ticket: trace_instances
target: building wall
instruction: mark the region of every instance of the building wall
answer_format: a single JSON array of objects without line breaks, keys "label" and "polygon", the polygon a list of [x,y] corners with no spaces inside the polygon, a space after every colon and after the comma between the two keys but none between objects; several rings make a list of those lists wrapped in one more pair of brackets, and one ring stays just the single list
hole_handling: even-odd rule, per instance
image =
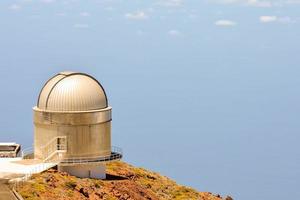
[{"label": "building wall", "polygon": [[67,140],[67,153],[64,154],[65,158],[93,157],[102,156],[107,156],[111,154],[111,109],[104,110],[100,110],[97,112],[67,113],[58,113],[44,112],[40,110],[34,110],[34,150],[35,158],[42,159],[46,159],[42,149],[46,145],[54,138],[58,136],[66,136]]},{"label": "building wall", "polygon": [[105,179],[106,177],[106,168],[104,164],[100,164],[96,165],[87,165],[69,166],[58,166],[58,170],[61,171],[66,172],[71,175],[82,178],[88,178]]}]

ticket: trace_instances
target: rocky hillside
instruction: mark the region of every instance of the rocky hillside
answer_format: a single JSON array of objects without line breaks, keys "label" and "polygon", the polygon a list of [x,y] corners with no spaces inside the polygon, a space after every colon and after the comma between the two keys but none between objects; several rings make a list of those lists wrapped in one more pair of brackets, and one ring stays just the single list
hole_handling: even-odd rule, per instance
[{"label": "rocky hillside", "polygon": [[[179,185],[170,179],[157,173],[151,172],[141,168],[136,168],[123,162],[113,162],[107,165],[107,180],[85,179],[76,178],[65,173],[61,173],[52,169],[44,173],[33,176],[32,179],[19,188],[18,187],[18,192],[22,195],[25,200],[95,200],[101,199],[110,200],[170,200],[191,200],[195,199],[204,200],[223,200],[219,195],[214,195],[208,192],[199,192],[191,188]],[[232,197],[226,197],[225,200],[232,200]]]}]

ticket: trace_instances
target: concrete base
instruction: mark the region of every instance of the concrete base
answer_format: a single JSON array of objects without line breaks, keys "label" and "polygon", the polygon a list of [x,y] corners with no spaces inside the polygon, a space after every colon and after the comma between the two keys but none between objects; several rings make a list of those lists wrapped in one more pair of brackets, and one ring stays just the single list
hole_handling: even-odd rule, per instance
[{"label": "concrete base", "polygon": [[58,166],[58,171],[66,172],[71,175],[81,178],[90,178],[101,179],[105,179],[106,177],[106,167],[104,164],[101,164],[97,165],[87,165],[69,166]]}]

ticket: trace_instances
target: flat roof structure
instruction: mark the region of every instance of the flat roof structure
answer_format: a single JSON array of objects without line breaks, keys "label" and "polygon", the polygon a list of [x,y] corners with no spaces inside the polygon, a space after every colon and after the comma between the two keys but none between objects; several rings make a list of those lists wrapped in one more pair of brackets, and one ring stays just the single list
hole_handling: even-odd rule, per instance
[{"label": "flat roof structure", "polygon": [[22,147],[18,144],[13,142],[11,143],[0,143],[0,158],[10,158],[17,157],[19,155],[21,148]]}]

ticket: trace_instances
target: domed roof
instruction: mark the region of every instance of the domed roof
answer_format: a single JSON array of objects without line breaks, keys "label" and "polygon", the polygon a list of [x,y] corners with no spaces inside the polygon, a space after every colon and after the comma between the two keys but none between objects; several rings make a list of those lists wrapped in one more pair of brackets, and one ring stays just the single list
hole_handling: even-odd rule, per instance
[{"label": "domed roof", "polygon": [[38,108],[42,110],[57,111],[85,111],[101,109],[106,108],[108,105],[107,98],[104,90],[102,86],[96,79],[89,75],[83,73],[69,72],[61,72],[47,81],[40,93],[37,105],[37,109]]}]

